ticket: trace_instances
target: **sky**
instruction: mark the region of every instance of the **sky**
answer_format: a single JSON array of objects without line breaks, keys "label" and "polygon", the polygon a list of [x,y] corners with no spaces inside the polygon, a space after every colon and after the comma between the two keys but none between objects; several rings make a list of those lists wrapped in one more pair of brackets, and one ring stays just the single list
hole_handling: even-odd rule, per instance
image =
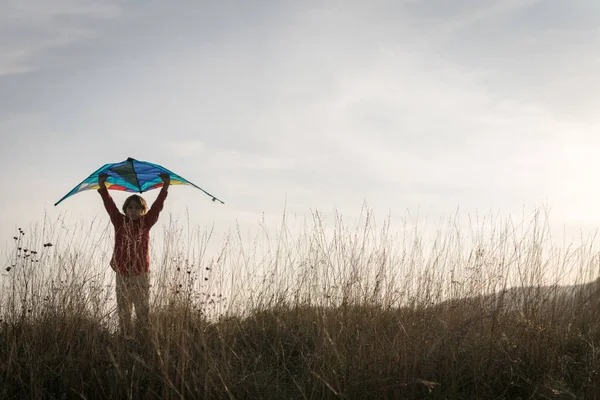
[{"label": "sky", "polygon": [[[378,215],[396,218],[417,214],[433,218],[457,212],[516,214],[542,206],[549,208],[552,223],[571,234],[594,231],[600,223],[600,186],[597,182],[600,141],[600,2],[593,0],[520,0],[226,1],[194,1],[0,0],[0,169],[3,173],[3,194],[0,198],[0,243],[9,243],[18,228],[46,218],[63,218],[68,223],[106,217],[99,195],[91,191],[71,197],[55,208],[54,203],[100,166],[130,157],[163,165],[223,200],[223,206],[191,187],[172,187],[163,212],[224,231],[236,227],[253,230],[265,219],[275,226],[283,214],[305,216],[316,210],[354,216],[367,204]],[[112,194],[119,203],[126,198],[121,192]],[[156,191],[144,194],[151,203]]]}]

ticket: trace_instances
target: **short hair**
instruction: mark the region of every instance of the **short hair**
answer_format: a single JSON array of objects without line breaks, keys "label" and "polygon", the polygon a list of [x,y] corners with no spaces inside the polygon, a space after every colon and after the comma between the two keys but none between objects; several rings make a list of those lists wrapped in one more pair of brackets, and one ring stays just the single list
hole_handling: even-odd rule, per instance
[{"label": "short hair", "polygon": [[122,209],[125,214],[127,208],[131,202],[136,202],[142,209],[141,213],[142,215],[146,213],[148,209],[147,203],[146,202],[144,198],[136,194],[127,198],[123,204],[123,205]]}]

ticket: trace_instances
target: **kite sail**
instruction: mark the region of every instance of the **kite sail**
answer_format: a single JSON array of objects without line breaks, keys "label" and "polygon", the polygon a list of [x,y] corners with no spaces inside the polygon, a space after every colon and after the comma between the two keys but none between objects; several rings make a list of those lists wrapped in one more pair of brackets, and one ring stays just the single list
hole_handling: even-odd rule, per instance
[{"label": "kite sail", "polygon": [[218,201],[223,204],[224,202],[189,181],[159,165],[130,158],[126,160],[118,163],[106,164],[92,174],[68,193],[55,204],[55,206],[67,198],[82,191],[99,189],[98,178],[100,174],[107,174],[106,187],[110,190],[141,193],[154,189],[162,187],[163,183],[159,175],[166,172],[170,177],[170,184],[175,185],[190,185],[200,190],[212,198],[213,201]]}]

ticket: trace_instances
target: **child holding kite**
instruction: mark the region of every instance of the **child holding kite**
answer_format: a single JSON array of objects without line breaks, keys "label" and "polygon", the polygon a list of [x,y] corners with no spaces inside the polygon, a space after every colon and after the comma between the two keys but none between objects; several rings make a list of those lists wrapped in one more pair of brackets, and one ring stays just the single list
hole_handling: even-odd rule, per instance
[{"label": "child holding kite", "polygon": [[122,208],[124,215],[119,211],[108,191],[106,184],[107,174],[98,175],[99,192],[115,230],[115,246],[110,265],[116,273],[116,296],[120,330],[126,336],[133,335],[132,314],[132,307],[135,307],[137,329],[145,330],[148,324],[149,314],[149,268],[150,264],[149,245],[149,231],[157,221],[167,195],[170,182],[170,176],[164,173],[160,175],[163,182],[162,189],[149,210],[146,201],[139,195],[132,195],[125,200]]}]

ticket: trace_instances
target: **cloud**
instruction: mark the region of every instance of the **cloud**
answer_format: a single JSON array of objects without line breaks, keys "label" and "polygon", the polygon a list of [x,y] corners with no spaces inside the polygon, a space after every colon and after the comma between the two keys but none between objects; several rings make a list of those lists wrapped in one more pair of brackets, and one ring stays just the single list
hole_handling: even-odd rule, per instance
[{"label": "cloud", "polygon": [[178,158],[197,157],[203,154],[206,146],[203,141],[196,139],[175,139],[167,141],[166,150],[170,152],[174,156]]},{"label": "cloud", "polygon": [[97,2],[90,0],[77,1],[73,0],[54,1],[50,2],[38,0],[8,1],[0,17],[0,78],[7,75],[30,72],[40,68],[39,56],[45,52],[84,40],[94,38],[97,34],[93,24],[99,20],[112,20],[120,17],[120,9],[117,3]]},{"label": "cloud", "polygon": [[[540,1],[486,2],[482,8],[471,11],[457,12],[457,16],[448,18],[438,15],[434,19],[428,15],[423,22],[429,21],[427,45],[435,63],[451,63],[481,73],[481,82],[493,95],[503,99],[517,99],[571,119],[586,118],[597,118],[595,111],[600,104],[600,80],[595,72],[600,66],[600,58],[595,50],[600,46],[600,33],[597,28],[600,14],[600,3],[593,1],[568,2],[557,0]],[[448,3],[446,10],[452,5],[452,9],[461,10],[459,5]]]},{"label": "cloud", "polygon": [[[430,12],[434,10],[437,15],[436,21],[440,23],[433,27],[432,31],[437,39],[454,35],[460,31],[480,23],[487,23],[501,19],[517,12],[526,10],[545,0],[487,0],[474,2],[472,1],[458,1],[451,3],[441,0],[425,3],[420,4],[421,11],[426,10]],[[427,15],[427,13],[420,12],[421,16]]]}]

